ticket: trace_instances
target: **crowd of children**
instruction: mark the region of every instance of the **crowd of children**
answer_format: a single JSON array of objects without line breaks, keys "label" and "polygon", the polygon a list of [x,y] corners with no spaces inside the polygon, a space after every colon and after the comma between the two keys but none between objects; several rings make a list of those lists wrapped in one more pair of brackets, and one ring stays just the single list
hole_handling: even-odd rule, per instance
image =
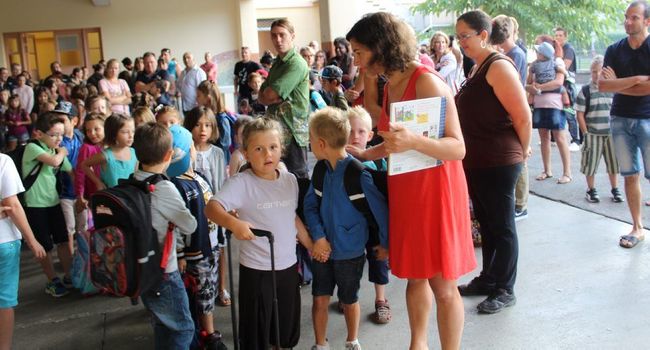
[{"label": "crowd of children", "polygon": [[[213,320],[215,304],[230,305],[230,297],[225,285],[225,261],[226,229],[241,241],[239,245],[239,333],[242,349],[257,349],[271,345],[284,348],[296,346],[300,336],[300,285],[296,240],[311,253],[312,293],[312,316],[315,350],[329,349],[327,333],[329,303],[335,289],[347,328],[346,349],[361,349],[358,334],[361,313],[358,298],[364,265],[368,260],[370,282],[375,286],[375,323],[390,323],[392,313],[384,292],[388,279],[388,220],[386,199],[367,171],[362,171],[359,180],[377,227],[377,241],[370,240],[369,220],[355,208],[345,190],[344,173],[357,161],[345,151],[348,144],[363,149],[373,137],[372,118],[362,107],[350,107],[342,89],[343,71],[332,64],[311,75],[311,85],[322,89],[309,91],[313,113],[309,123],[311,151],[325,170],[320,190],[310,185],[304,199],[304,223],[299,216],[299,181],[280,164],[284,133],[279,122],[263,117],[266,107],[257,101],[264,74],[256,72],[247,75],[252,97],[239,101],[238,117],[227,110],[216,82],[205,80],[197,88],[197,106],[184,114],[176,109],[163,80],[155,81],[148,93],[134,97],[132,113],[116,113],[105,96],[72,88],[65,100],[51,82],[36,90],[34,108],[27,108],[19,95],[0,90],[2,145],[7,152],[20,150],[18,171],[6,165],[12,162],[0,153],[1,217],[9,216],[15,226],[0,232],[0,243],[17,241],[21,234],[38,259],[47,279],[45,292],[55,297],[64,297],[72,286],[70,269],[74,246],[73,234],[92,228],[91,194],[120,184],[120,179],[144,180],[158,173],[169,179],[158,182],[151,196],[152,223],[162,246],[169,223],[176,225],[173,254],[169,256],[164,280],[157,290],[141,294],[142,302],[153,316],[156,348],[226,348]],[[612,95],[598,92],[596,83],[602,67],[602,57],[595,58],[591,66],[592,82],[579,93],[575,107],[581,131],[585,134],[581,168],[587,179],[587,201],[599,202],[593,177],[604,154],[614,202],[624,201],[615,181],[618,168],[612,149],[608,121]],[[251,229],[263,229],[274,233],[279,325],[274,321],[271,288],[271,251],[267,240],[256,238]],[[539,59],[530,69],[539,84],[552,80],[557,70],[542,44]],[[3,273],[0,286],[17,290],[17,272]],[[15,293],[0,301],[0,317],[17,303]],[[364,167],[377,171],[386,171],[386,160],[363,162]],[[55,247],[64,272],[60,278],[53,267],[52,252]],[[23,191],[24,214],[16,196]],[[278,325],[280,339],[271,331]],[[12,261],[17,260],[14,244]],[[33,183],[25,182],[32,175]]]}]

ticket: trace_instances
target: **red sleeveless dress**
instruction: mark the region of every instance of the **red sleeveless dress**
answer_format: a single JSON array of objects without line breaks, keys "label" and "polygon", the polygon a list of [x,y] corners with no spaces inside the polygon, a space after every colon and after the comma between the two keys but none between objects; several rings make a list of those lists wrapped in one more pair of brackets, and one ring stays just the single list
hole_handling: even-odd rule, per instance
[{"label": "red sleeveless dress", "polygon": [[[471,236],[471,224],[469,210],[467,186],[461,160],[456,161],[445,161],[438,167],[388,177],[389,217],[389,258],[392,273],[399,278],[427,279],[439,274],[446,280],[454,280],[462,275],[471,271],[477,266]],[[399,101],[416,100],[416,81],[422,73],[433,73],[427,66],[418,66],[410,78],[404,94]],[[385,88],[383,107],[378,129],[384,131],[389,130],[389,116],[386,112],[388,101],[388,83]]]}]

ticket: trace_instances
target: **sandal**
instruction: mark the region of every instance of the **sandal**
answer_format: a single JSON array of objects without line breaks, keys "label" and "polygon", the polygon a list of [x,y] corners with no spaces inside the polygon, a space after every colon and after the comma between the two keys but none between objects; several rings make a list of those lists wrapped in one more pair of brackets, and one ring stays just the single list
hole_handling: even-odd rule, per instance
[{"label": "sandal", "polygon": [[572,180],[571,176],[565,175],[564,175],[557,180],[557,184],[567,184],[571,182]]},{"label": "sandal", "polygon": [[634,248],[638,243],[644,240],[644,236],[639,236],[639,237],[632,235],[624,235],[620,237],[619,244],[621,247],[631,249],[629,248]]},{"label": "sandal", "polygon": [[546,172],[541,172],[535,179],[538,181],[542,181],[553,177],[553,175]]},{"label": "sandal", "polygon": [[231,300],[230,295],[228,291],[224,289],[218,295],[216,301],[217,305],[225,307],[226,306],[230,306],[231,304]]}]

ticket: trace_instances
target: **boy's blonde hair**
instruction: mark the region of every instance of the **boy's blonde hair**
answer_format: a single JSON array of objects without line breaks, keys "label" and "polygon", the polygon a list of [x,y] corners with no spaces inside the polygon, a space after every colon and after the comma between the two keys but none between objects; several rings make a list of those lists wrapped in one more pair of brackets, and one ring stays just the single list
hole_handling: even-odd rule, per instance
[{"label": "boy's blonde hair", "polygon": [[590,67],[592,67],[595,65],[599,65],[602,67],[604,63],[604,57],[601,55],[597,55],[593,57]]},{"label": "boy's blonde hair", "polygon": [[132,113],[132,117],[135,119],[139,118],[142,125],[143,124],[149,123],[157,121],[156,120],[156,119],[150,108],[141,106],[136,108],[135,109]]},{"label": "boy's blonde hair", "polygon": [[348,119],[344,112],[337,108],[330,107],[326,107],[312,114],[309,120],[309,130],[313,132],[315,136],[324,139],[331,148],[342,148],[346,146],[351,130],[350,124]]},{"label": "boy's blonde hair", "polygon": [[347,116],[348,120],[357,119],[361,120],[363,124],[367,131],[372,131],[372,119],[369,113],[361,106],[357,106],[350,108],[347,112]]}]

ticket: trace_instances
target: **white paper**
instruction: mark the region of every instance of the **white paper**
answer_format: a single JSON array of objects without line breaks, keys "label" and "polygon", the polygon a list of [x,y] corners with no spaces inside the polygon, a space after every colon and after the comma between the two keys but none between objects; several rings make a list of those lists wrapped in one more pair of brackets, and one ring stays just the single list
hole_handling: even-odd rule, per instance
[{"label": "white paper", "polygon": [[[446,105],[446,101],[444,97],[434,97],[429,98],[392,103],[390,107],[390,119],[392,123],[400,124],[408,130],[413,133],[422,135],[431,139],[437,139],[444,136]],[[388,158],[388,175],[396,175],[431,168],[441,164],[443,162],[414,150],[409,150],[401,153],[391,153]]]}]

